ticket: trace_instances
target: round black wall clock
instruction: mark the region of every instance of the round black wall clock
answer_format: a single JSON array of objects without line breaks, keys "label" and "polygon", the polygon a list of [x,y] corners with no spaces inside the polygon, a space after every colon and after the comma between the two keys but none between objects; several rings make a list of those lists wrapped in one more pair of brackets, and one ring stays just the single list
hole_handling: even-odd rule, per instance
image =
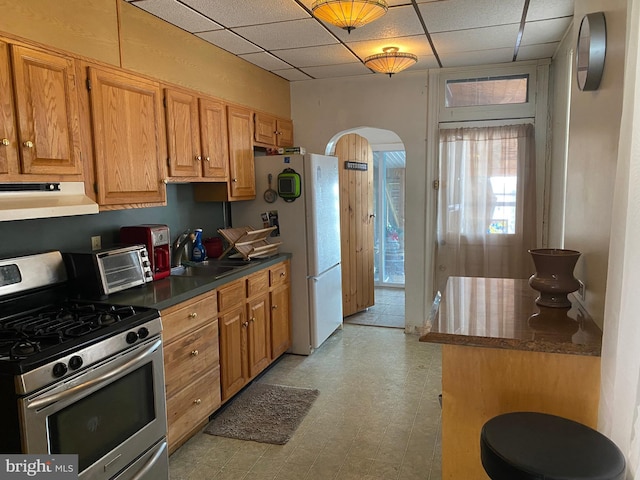
[{"label": "round black wall clock", "polygon": [[576,78],[579,89],[585,91],[595,90],[599,87],[604,68],[606,49],[606,26],[604,12],[597,12],[585,15],[582,20],[580,26],[577,43],[576,64]]}]

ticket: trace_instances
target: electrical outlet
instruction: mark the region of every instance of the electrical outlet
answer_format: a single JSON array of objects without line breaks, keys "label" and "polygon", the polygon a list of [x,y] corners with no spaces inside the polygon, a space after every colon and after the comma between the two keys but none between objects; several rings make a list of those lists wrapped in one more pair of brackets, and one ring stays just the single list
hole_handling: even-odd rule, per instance
[{"label": "electrical outlet", "polygon": [[101,237],[99,236],[92,236],[91,239],[91,246],[92,250],[100,250],[101,248]]},{"label": "electrical outlet", "polygon": [[586,290],[585,287],[584,283],[580,280],[578,280],[579,284],[578,292],[577,293],[581,300],[584,301],[585,301]]}]

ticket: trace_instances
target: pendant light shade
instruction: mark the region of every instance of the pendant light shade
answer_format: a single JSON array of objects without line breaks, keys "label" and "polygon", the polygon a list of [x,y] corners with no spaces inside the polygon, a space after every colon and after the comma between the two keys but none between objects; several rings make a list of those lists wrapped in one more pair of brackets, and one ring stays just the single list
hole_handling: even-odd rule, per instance
[{"label": "pendant light shade", "polygon": [[362,26],[379,18],[387,12],[388,8],[386,1],[382,0],[316,0],[312,5],[312,12],[315,17],[344,29],[349,33],[354,29]]},{"label": "pendant light shade", "polygon": [[377,72],[387,74],[391,77],[392,75],[401,71],[417,63],[417,56],[410,53],[399,52],[397,47],[387,47],[382,49],[384,53],[373,55],[366,58],[364,62],[365,66]]}]

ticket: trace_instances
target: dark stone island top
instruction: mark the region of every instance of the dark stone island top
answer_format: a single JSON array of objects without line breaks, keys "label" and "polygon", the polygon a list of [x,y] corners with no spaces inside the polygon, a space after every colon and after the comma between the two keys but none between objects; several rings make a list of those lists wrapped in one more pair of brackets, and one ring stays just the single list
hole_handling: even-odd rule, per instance
[{"label": "dark stone island top", "polygon": [[424,325],[420,341],[426,342],[540,352],[600,356],[603,333],[573,296],[569,295],[573,307],[569,309],[542,307],[534,303],[539,293],[530,287],[526,279],[509,279],[462,277],[449,277],[444,294],[436,296],[431,312]]}]

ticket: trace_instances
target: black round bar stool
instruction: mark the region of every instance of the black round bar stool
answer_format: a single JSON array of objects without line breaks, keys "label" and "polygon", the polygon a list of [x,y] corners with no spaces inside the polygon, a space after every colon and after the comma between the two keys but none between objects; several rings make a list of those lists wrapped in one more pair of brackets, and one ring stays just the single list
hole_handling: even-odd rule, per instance
[{"label": "black round bar stool", "polygon": [[482,464],[486,472],[492,480],[622,480],[625,473],[625,459],[618,447],[609,439],[595,430],[577,422],[553,415],[533,412],[514,412],[496,416],[485,423],[481,431],[480,443]]}]

